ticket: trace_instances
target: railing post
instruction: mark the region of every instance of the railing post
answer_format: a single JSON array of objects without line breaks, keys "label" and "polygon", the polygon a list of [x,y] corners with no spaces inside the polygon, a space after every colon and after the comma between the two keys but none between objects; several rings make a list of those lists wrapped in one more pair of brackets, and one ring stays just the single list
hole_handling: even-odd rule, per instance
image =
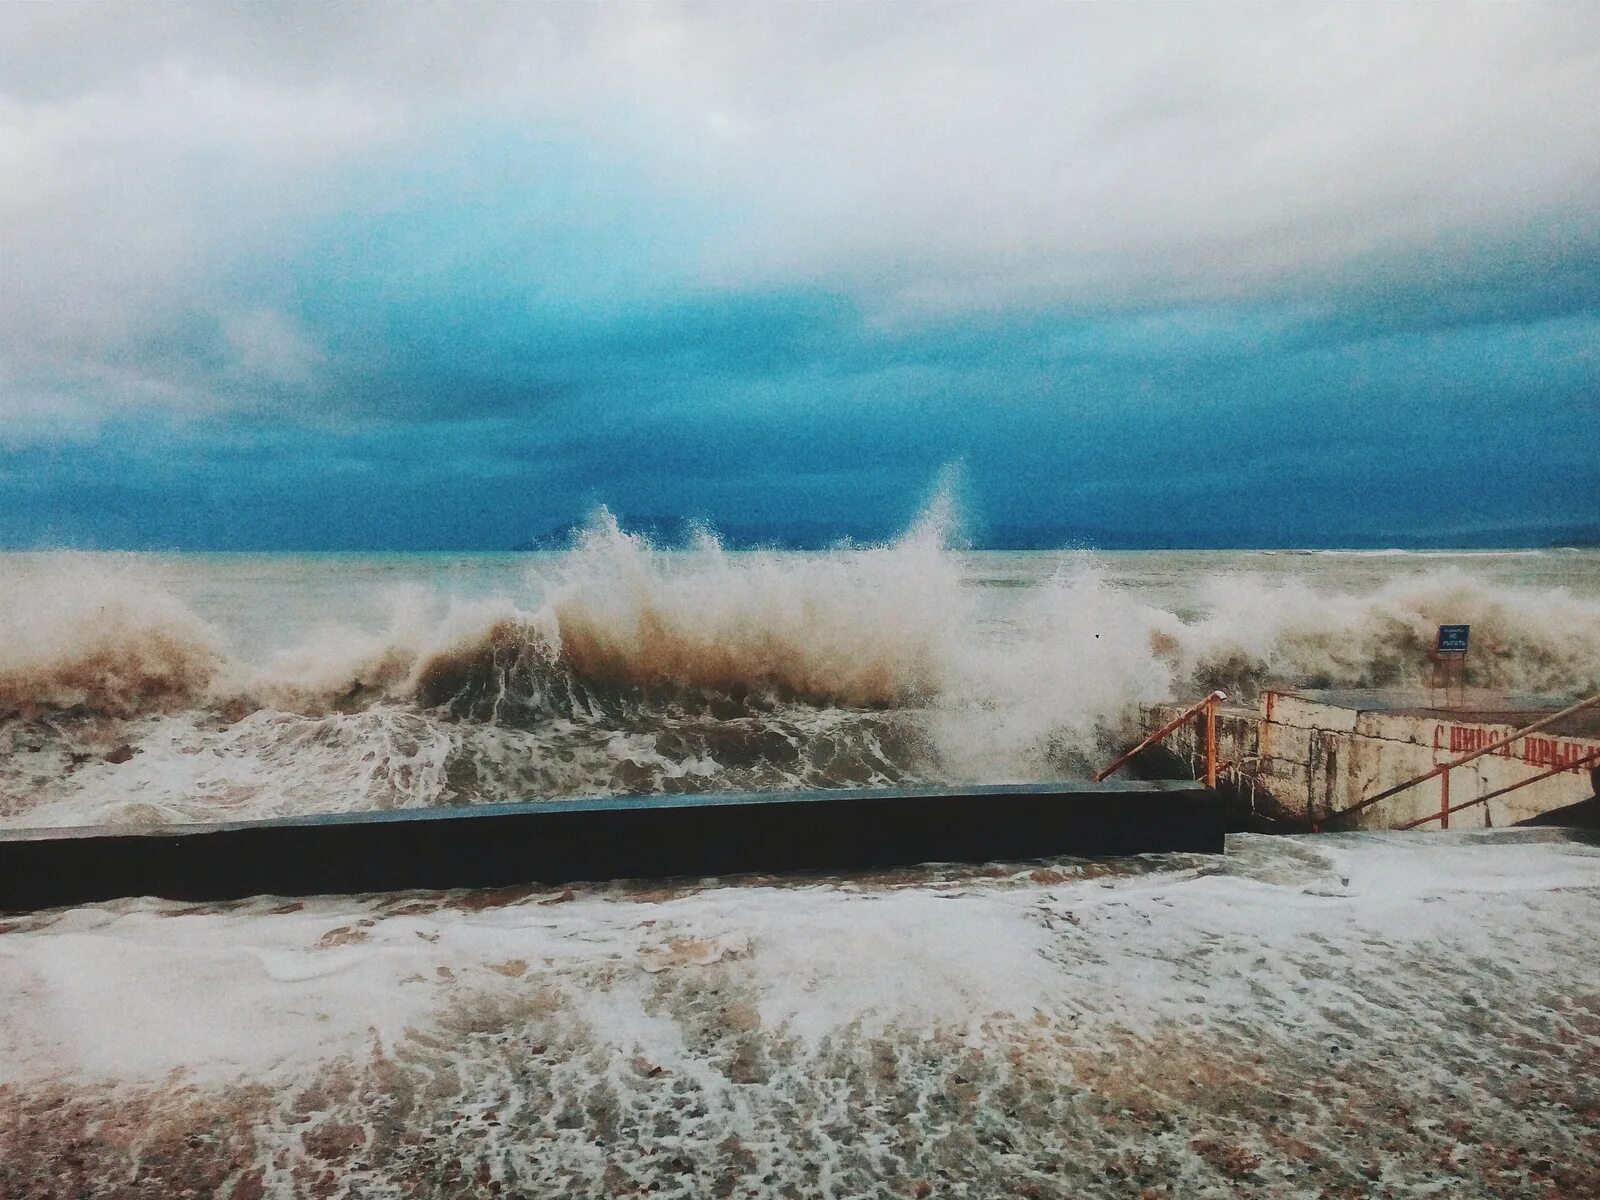
[{"label": "railing post", "polygon": [[1440,827],[1447,830],[1449,826],[1450,804],[1450,773],[1448,766],[1441,776],[1441,794]]},{"label": "railing post", "polygon": [[[1437,776],[1447,776],[1452,768],[1460,766],[1512,744],[1528,735],[1587,708],[1600,706],[1600,693],[1557,712],[1550,714],[1528,725],[1493,740],[1459,757],[1439,765],[1411,779],[1368,797],[1345,809],[1329,814],[1330,819],[1349,817],[1397,794]],[[1450,808],[1447,799],[1443,808]],[[1441,786],[1447,790],[1447,782]],[[1447,817],[1447,812],[1440,815]]]},{"label": "railing post", "polygon": [[[1595,750],[1584,756],[1566,763],[1561,763],[1538,774],[1485,793],[1475,798],[1450,807],[1449,813],[1459,812],[1467,808],[1485,805],[1491,800],[1573,769],[1600,762],[1600,750]],[[1430,814],[1395,827],[1400,830],[1407,830],[1421,826],[1439,818],[1438,814]]]},{"label": "railing post", "polygon": [[1217,785],[1217,764],[1216,711],[1218,700],[1215,694],[1208,698],[1205,708],[1205,781],[1207,789],[1215,789]]},{"label": "railing post", "polygon": [[[1094,783],[1100,783],[1149,747],[1161,741],[1186,722],[1192,721],[1202,709],[1212,712],[1215,704],[1227,698],[1227,693],[1215,690],[1206,698],[1196,702],[1158,729],[1150,733],[1136,745],[1121,755],[1110,765],[1092,776]],[[1214,733],[1214,721],[1211,727]],[[1214,744],[1214,735],[1211,740]]]}]

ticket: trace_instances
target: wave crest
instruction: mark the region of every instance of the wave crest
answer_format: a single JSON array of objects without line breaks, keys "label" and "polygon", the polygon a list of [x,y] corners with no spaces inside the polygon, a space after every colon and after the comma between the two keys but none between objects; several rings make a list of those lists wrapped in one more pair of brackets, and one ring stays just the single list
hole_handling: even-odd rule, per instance
[{"label": "wave crest", "polygon": [[1472,647],[1467,666],[1473,685],[1516,693],[1559,696],[1600,691],[1600,603],[1561,590],[1487,583],[1454,566],[1391,579],[1366,593],[1328,593],[1302,581],[1274,585],[1246,575],[1209,580],[1201,601],[1208,616],[1178,631],[1180,674],[1200,687],[1222,686],[1251,695],[1267,682],[1282,681],[1309,687],[1417,687],[1425,684],[1438,625],[1463,622],[1472,625]]},{"label": "wave crest", "polygon": [[702,533],[688,552],[666,555],[620,527],[604,510],[584,533],[548,597],[562,664],[579,679],[593,683],[642,689],[784,699],[859,707],[893,707],[930,696],[942,685],[947,648],[960,636],[963,601],[958,563],[943,549],[944,527],[926,521],[894,545],[827,555],[728,554],[710,533]]},{"label": "wave crest", "polygon": [[69,812],[89,798],[117,813],[135,791],[140,802],[218,812],[453,803],[613,791],[750,789],[866,783],[1041,779],[1085,772],[1130,732],[1140,704],[1220,686],[1245,699],[1266,686],[1423,686],[1438,623],[1472,624],[1471,682],[1482,687],[1555,697],[1600,691],[1600,600],[1447,566],[1397,567],[1367,589],[1332,590],[1319,568],[1285,581],[1247,573],[1188,578],[1156,604],[1088,552],[1068,558],[1053,577],[949,552],[947,515],[935,512],[895,544],[817,554],[729,553],[708,533],[679,551],[656,548],[601,513],[567,555],[532,560],[526,585],[490,599],[446,601],[423,590],[396,595],[388,623],[376,631],[329,627],[262,664],[228,656],[221,635],[175,597],[154,565],[103,556],[37,556],[0,580],[0,819],[35,808],[48,793]]},{"label": "wave crest", "polygon": [[28,716],[51,710],[85,709],[115,717],[187,707],[204,697],[226,660],[215,632],[133,560],[61,553],[9,572],[0,583],[0,713]]}]

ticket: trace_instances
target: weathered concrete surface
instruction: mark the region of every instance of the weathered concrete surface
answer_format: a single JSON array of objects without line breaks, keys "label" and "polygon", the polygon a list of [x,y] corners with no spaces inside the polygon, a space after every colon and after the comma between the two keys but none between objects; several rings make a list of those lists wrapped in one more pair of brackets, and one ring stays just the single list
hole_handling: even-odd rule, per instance
[{"label": "weathered concrete surface", "polygon": [[[1218,715],[1219,758],[1230,765],[1223,781],[1270,815],[1310,825],[1324,823],[1365,799],[1522,728],[1563,707],[1558,701],[1473,693],[1449,708],[1433,707],[1427,691],[1266,691],[1255,708],[1225,707]],[[1575,715],[1451,771],[1448,800],[1454,805],[1533,777],[1563,763],[1575,763],[1600,749],[1600,711]],[[1596,793],[1594,764],[1576,765],[1551,777],[1449,816],[1453,828],[1515,825],[1590,800]],[[1355,814],[1350,820],[1358,828],[1394,828],[1441,812],[1442,790],[1439,780],[1430,780]],[[1203,744],[1197,723],[1183,727],[1169,739],[1171,750],[1198,774]],[[1180,709],[1174,705],[1154,707],[1148,715],[1152,722],[1168,719]]]}]

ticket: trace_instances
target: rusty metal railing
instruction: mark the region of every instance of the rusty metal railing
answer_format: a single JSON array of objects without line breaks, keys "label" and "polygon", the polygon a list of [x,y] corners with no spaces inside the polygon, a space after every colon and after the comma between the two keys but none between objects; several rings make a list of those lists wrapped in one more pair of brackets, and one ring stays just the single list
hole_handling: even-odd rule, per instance
[{"label": "rusty metal railing", "polygon": [[1092,777],[1095,783],[1102,782],[1138,755],[1164,739],[1203,709],[1205,710],[1205,780],[1207,788],[1216,788],[1218,766],[1216,748],[1216,706],[1228,698],[1224,691],[1214,691],[1153,732]]},{"label": "rusty metal railing", "polygon": [[1439,812],[1398,827],[1405,830],[1437,819],[1443,828],[1448,828],[1450,814],[1481,803],[1600,757],[1600,752],[1561,764],[1554,770],[1523,780],[1491,793],[1454,806],[1450,804],[1450,770],[1509,745],[1527,735],[1583,710],[1600,704],[1600,693],[1512,732],[1391,788],[1385,790],[1333,815],[1330,820],[1340,820],[1436,777],[1441,778],[1441,803]]},{"label": "rusty metal railing", "polygon": [[1600,761],[1600,749],[1579,758],[1559,764],[1536,775],[1486,793],[1478,797],[1444,809],[1440,813],[1430,814],[1395,827],[1400,830],[1412,829],[1436,820],[1441,821],[1441,828],[1447,828],[1449,815],[1487,802],[1502,795],[1573,769]]}]

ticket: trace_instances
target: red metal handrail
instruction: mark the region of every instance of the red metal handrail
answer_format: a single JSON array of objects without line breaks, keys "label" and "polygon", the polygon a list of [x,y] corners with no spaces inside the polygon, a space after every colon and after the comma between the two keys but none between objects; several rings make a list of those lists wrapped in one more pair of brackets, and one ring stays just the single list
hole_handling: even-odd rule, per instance
[{"label": "red metal handrail", "polygon": [[1206,709],[1206,786],[1213,789],[1216,785],[1217,766],[1216,747],[1216,705],[1227,699],[1227,693],[1220,691],[1214,691],[1150,734],[1104,769],[1093,776],[1094,783],[1102,782],[1139,754],[1164,739],[1202,709]]},{"label": "red metal handrail", "polygon": [[[1506,746],[1553,723],[1583,710],[1600,704],[1600,693],[1588,698],[1490,742],[1457,758],[1439,765],[1407,781],[1378,793],[1332,815],[1334,820],[1349,816],[1435,777],[1442,777],[1442,799],[1440,812],[1429,816],[1426,820],[1440,819],[1443,827],[1447,827],[1450,813],[1482,802],[1486,797],[1452,808],[1449,802],[1449,771]],[[1537,781],[1531,778],[1504,790],[1510,790]],[[1575,764],[1567,763],[1560,769],[1567,769]]]},{"label": "red metal handrail", "polygon": [[1409,830],[1439,819],[1446,826],[1448,816],[1468,808],[1483,804],[1500,796],[1581,766],[1600,761],[1600,749],[1578,758],[1555,766],[1541,773],[1500,788],[1475,798],[1395,827],[1399,830]]}]

